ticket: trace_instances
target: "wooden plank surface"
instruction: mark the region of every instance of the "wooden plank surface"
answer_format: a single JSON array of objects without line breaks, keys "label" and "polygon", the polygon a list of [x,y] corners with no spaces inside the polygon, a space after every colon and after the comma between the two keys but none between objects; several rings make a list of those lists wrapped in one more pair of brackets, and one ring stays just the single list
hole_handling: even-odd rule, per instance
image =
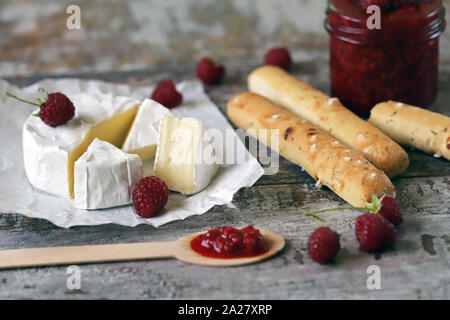
[{"label": "wooden plank surface", "polygon": [[[265,176],[253,187],[239,190],[231,206],[217,206],[205,215],[193,217],[155,229],[150,226],[131,228],[111,225],[65,229],[58,228],[45,221],[12,214],[0,216],[0,249],[93,244],[122,243],[146,241],[171,241],[188,234],[221,225],[245,226],[249,224],[280,233],[286,237],[287,245],[284,251],[275,258],[260,264],[229,269],[217,269],[194,266],[182,262],[169,260],[99,264],[81,266],[81,289],[72,291],[66,287],[67,267],[52,267],[0,271],[0,298],[118,298],[122,299],[137,298],[215,298],[251,299],[256,298],[287,299],[346,298],[401,299],[450,298],[450,165],[447,160],[434,158],[417,151],[408,150],[413,163],[406,173],[393,181],[398,189],[398,199],[404,213],[405,222],[400,228],[396,247],[381,254],[365,254],[359,252],[353,229],[356,212],[344,212],[328,215],[331,224],[341,235],[343,248],[334,264],[321,266],[311,262],[306,251],[307,238],[316,226],[311,220],[299,214],[297,207],[316,209],[344,205],[343,201],[327,189],[316,190],[313,179],[299,168],[282,159],[279,173],[274,176]],[[60,75],[99,79],[134,84],[153,83],[168,77],[180,80],[195,77],[194,65],[187,65],[182,68],[163,67],[132,72]],[[230,64],[225,84],[206,88],[210,96],[223,111],[226,101],[235,94],[245,90],[245,77],[259,62],[250,59]],[[293,70],[294,74],[323,90],[328,91],[326,60],[316,59],[297,64]],[[447,102],[450,98],[450,71],[443,65],[441,75],[439,99],[434,109],[450,115]],[[381,267],[381,290],[367,290],[367,268],[370,264]],[[32,76],[25,78],[8,78],[15,84],[22,86],[33,83],[44,76]]]}]

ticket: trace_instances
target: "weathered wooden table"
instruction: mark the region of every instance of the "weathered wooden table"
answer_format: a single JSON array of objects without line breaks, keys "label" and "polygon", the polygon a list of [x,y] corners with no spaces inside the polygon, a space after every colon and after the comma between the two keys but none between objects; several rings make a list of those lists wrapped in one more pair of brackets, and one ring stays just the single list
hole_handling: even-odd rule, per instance
[{"label": "weathered wooden table", "polygon": [[[450,162],[408,149],[411,159],[411,165],[407,172],[393,181],[398,189],[398,200],[403,210],[405,222],[400,228],[396,247],[381,254],[367,254],[359,252],[352,225],[358,213],[347,211],[328,215],[331,224],[341,235],[342,249],[334,264],[322,266],[311,261],[306,252],[306,241],[316,225],[297,211],[298,206],[310,209],[340,206],[345,203],[325,187],[318,191],[314,186],[315,181],[298,167],[282,159],[280,171],[276,176],[263,176],[255,186],[241,190],[235,197],[232,206],[216,207],[206,214],[166,225],[158,229],[148,226],[129,228],[113,225],[61,229],[44,220],[31,219],[12,214],[0,216],[0,249],[154,241],[170,241],[191,233],[222,225],[244,226],[250,224],[277,232],[287,237],[287,246],[279,255],[263,263],[244,267],[221,269],[200,267],[173,260],[163,260],[85,265],[81,266],[81,289],[69,290],[66,285],[68,267],[50,267],[0,271],[0,299],[45,298],[131,299],[135,298],[220,299],[336,299],[340,298],[371,299],[450,299]],[[179,69],[161,68],[136,72],[99,74],[71,74],[66,76],[101,79],[132,84],[156,82],[168,77],[180,80],[195,77],[194,64]],[[246,89],[245,80],[250,70],[258,65],[259,61],[247,60],[228,64],[228,74],[224,85],[206,88],[209,94],[223,111],[229,98]],[[328,91],[327,60],[320,58],[296,64],[292,73],[322,90]],[[450,66],[442,65],[440,77],[440,94],[434,110],[449,115],[450,85]],[[372,265],[379,266],[381,273],[381,290],[369,290],[367,286],[368,268]],[[6,79],[17,85],[23,86],[38,81],[40,77]]]}]

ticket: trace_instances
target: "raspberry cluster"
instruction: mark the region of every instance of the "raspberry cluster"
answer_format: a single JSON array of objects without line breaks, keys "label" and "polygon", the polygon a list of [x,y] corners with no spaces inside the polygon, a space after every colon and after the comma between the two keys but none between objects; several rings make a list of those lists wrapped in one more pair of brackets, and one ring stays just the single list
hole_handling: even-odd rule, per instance
[{"label": "raspberry cluster", "polygon": [[[198,62],[196,68],[197,77],[205,84],[219,84],[223,80],[226,70],[224,66],[216,62],[217,59],[213,59],[210,57],[202,57]],[[288,49],[284,47],[275,47],[266,52],[264,59],[264,65],[270,65],[279,67],[284,69],[288,69],[292,65],[292,60],[291,55]]]},{"label": "raspberry cluster", "polygon": [[[400,208],[394,198],[387,196],[382,196],[380,200],[374,196],[370,209],[376,212],[371,212],[361,215],[356,219],[355,230],[356,238],[359,243],[361,252],[374,252],[394,245],[396,240],[397,233],[396,228],[403,220]],[[313,232],[309,238],[308,243],[308,253],[312,260],[319,263],[326,263],[331,261],[338,253],[340,249],[340,236],[328,227],[320,227]],[[307,215],[316,219],[314,213]],[[352,209],[360,210],[363,208],[347,208]],[[331,211],[335,209],[321,211]]]}]

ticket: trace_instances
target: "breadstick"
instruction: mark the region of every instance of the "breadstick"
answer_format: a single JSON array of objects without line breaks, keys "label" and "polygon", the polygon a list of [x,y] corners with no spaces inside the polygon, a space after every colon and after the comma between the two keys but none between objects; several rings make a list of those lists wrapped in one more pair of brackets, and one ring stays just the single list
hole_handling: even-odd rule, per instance
[{"label": "breadstick", "polygon": [[[367,201],[371,201],[371,192],[377,195],[385,194],[395,197],[396,190],[384,172],[376,168],[358,152],[350,149],[322,130],[283,109],[264,97],[251,93],[243,93],[236,96],[229,101],[227,107],[227,115],[235,125],[245,130],[251,135],[265,143],[271,148],[272,135],[279,133],[279,152],[282,156],[305,169],[317,182],[328,187],[347,202],[354,206],[365,207]],[[263,133],[259,129],[269,129]],[[263,134],[265,139],[261,139]]]},{"label": "breadstick", "polygon": [[433,154],[437,157],[444,157],[450,160],[450,118],[446,116],[413,106],[391,101],[377,104],[372,110],[369,122],[370,122],[400,144],[414,147],[427,153]]},{"label": "breadstick", "polygon": [[379,130],[366,121],[361,119],[341,104],[338,99],[332,98],[309,85],[295,78],[280,68],[269,66],[264,66],[253,71],[248,78],[248,85],[250,91],[264,96],[280,106],[312,123],[335,137],[352,148],[362,153],[373,165],[382,170],[391,178],[404,172],[409,165],[409,159],[407,153],[396,143]]}]

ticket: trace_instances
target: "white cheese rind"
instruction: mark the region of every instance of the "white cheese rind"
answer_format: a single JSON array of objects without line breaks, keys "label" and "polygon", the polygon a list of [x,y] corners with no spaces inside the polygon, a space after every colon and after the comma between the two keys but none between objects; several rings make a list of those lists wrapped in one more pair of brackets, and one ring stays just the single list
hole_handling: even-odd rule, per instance
[{"label": "white cheese rind", "polygon": [[125,205],[132,203],[132,191],[134,186],[143,176],[143,171],[142,162],[138,155],[128,154],[111,144],[101,140],[95,139],[84,154],[75,162],[74,177],[74,198],[75,206],[80,209],[89,209],[87,210],[110,208]]},{"label": "white cheese rind", "polygon": [[118,115],[126,113],[137,106],[141,102],[132,98],[99,93],[95,94],[80,93],[68,95],[75,107],[75,116],[65,124],[55,127],[48,126],[38,117],[31,115],[23,125],[23,152],[25,172],[31,184],[38,189],[61,197],[70,198],[69,175],[69,158],[71,154],[80,144],[91,130],[99,124]]},{"label": "white cheese rind", "polygon": [[205,131],[205,127],[200,120],[192,118],[178,118],[171,116],[165,115],[162,119],[159,133],[158,146],[154,165],[155,175],[162,179],[167,185],[170,190],[179,192],[186,195],[190,195],[195,194],[203,190],[208,186],[218,170],[218,165],[211,139]]},{"label": "white cheese rind", "polygon": [[67,178],[68,164],[68,154],[65,150],[55,146],[51,146],[39,143],[39,135],[26,125],[23,130],[23,154],[25,171],[29,181],[33,186],[39,189],[58,196],[69,198],[68,177]]},{"label": "white cheese rind", "polygon": [[123,145],[122,150],[128,153],[138,154],[142,160],[146,160],[155,156],[158,140],[158,135],[161,118],[165,115],[171,115],[170,110],[153,100],[149,99],[145,99],[141,105],[131,128]]}]

